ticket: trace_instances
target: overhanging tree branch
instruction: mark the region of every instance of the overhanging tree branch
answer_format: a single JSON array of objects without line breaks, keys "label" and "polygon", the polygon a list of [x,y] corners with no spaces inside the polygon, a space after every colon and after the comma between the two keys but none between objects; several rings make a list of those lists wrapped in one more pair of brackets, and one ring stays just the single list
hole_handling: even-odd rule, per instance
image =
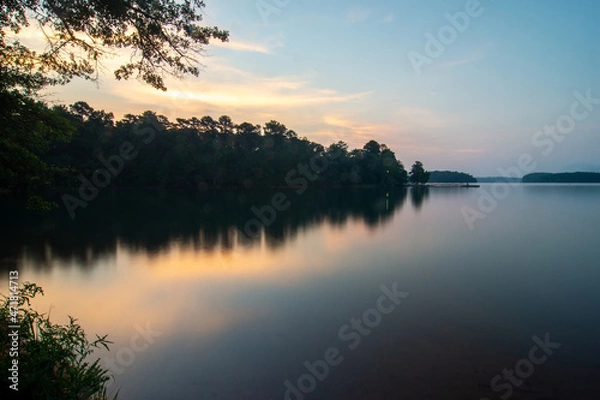
[{"label": "overhanging tree branch", "polygon": [[[114,70],[116,79],[127,79],[135,74],[145,82],[158,89],[166,90],[163,79],[164,74],[177,76],[198,75],[199,70],[194,64],[199,64],[198,57],[211,39],[228,41],[229,33],[216,27],[203,27],[198,24],[202,21],[203,0],[114,0],[109,2],[96,0],[16,0],[6,3],[0,11],[0,55],[3,66],[9,65],[0,75],[1,86],[35,91],[44,86],[65,83],[77,76],[92,80],[97,79],[97,72],[103,58],[115,49],[131,49],[133,59]],[[35,20],[46,38],[48,50],[38,53],[30,50],[18,41],[18,34],[31,20]],[[10,29],[17,37],[13,47],[7,42],[6,33]],[[24,69],[21,61],[26,61],[31,69]],[[19,58],[18,53],[27,57],[23,60]],[[47,34],[46,27],[54,34]],[[30,80],[25,76],[31,73]]]}]

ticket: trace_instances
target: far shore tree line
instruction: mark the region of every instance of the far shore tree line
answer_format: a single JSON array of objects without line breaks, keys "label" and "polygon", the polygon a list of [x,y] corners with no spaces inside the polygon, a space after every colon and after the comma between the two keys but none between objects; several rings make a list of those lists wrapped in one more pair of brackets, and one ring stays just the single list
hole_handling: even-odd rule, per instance
[{"label": "far shore tree line", "polygon": [[[269,121],[262,126],[246,122],[237,124],[228,116],[179,119],[173,121],[149,111],[139,115],[128,114],[116,122],[112,113],[94,109],[84,102],[78,102],[68,107],[60,106],[49,107],[42,103],[21,97],[18,93],[0,93],[3,109],[8,110],[20,108],[21,112],[4,114],[0,122],[22,128],[11,130],[4,138],[3,158],[8,159],[0,176],[0,186],[12,192],[26,192],[42,187],[76,188],[82,185],[121,188],[178,188],[187,189],[234,188],[267,188],[297,185],[307,179],[316,187],[383,186],[388,187],[427,183],[429,176],[422,163],[417,160],[408,173],[391,148],[372,139],[359,149],[351,149],[342,141],[325,146],[298,136],[296,132],[277,121]],[[31,137],[24,132],[30,132],[34,125],[42,134]],[[23,120],[22,108],[26,108],[32,114]]]},{"label": "far shore tree line", "polygon": [[477,183],[477,179],[471,175],[466,173],[454,171],[432,171],[429,178],[429,182],[434,183]]}]

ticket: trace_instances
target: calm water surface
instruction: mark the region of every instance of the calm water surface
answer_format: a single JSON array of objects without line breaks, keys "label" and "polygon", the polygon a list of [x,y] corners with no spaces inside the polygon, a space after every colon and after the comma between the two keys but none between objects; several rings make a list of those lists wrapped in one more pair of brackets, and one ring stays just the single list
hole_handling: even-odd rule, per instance
[{"label": "calm water surface", "polygon": [[[121,399],[205,399],[212,400],[275,399],[502,399],[586,399],[597,398],[597,383],[600,379],[600,289],[600,186],[517,185],[470,230],[461,210],[466,206],[478,211],[483,190],[490,193],[493,185],[482,185],[481,189],[441,188],[389,192],[370,190],[288,194],[291,206],[275,214],[275,221],[255,238],[242,233],[254,207],[260,208],[270,203],[272,193],[218,193],[206,194],[130,193],[106,194],[70,220],[65,210],[40,219],[4,212],[1,287],[5,287],[9,269],[19,269],[21,281],[37,282],[47,294],[35,302],[36,308],[50,312],[54,322],[66,322],[66,315],[76,316],[89,334],[107,334],[114,343],[109,354],[99,353],[117,379],[109,390],[119,390]],[[534,349],[534,337],[561,345]],[[389,295],[393,291],[405,293],[400,298]],[[502,373],[517,368],[512,377]]]}]

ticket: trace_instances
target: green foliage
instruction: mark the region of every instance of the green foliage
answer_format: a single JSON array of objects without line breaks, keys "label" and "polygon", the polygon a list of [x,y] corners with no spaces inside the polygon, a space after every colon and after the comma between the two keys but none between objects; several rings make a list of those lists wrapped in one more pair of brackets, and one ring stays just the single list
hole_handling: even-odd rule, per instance
[{"label": "green foliage", "polygon": [[430,172],[426,171],[423,166],[422,162],[416,161],[411,168],[410,174],[409,175],[410,181],[417,185],[422,184],[426,184],[430,177]]},{"label": "green foliage", "polygon": [[371,185],[387,186],[404,185],[407,181],[407,174],[402,163],[396,159],[394,152],[389,149],[385,144],[380,144],[374,140],[370,140],[360,150],[356,149],[349,152],[349,159],[353,175],[352,180],[356,183]]},{"label": "green foliage", "polygon": [[283,136],[289,138],[294,138],[298,136],[293,130],[288,130],[286,126],[276,121],[272,120],[265,124],[264,128],[264,132],[265,136]]},{"label": "green foliage", "polygon": [[[3,371],[7,371],[12,361],[7,351],[10,347],[8,322],[11,315],[11,308],[18,305],[19,339],[18,365],[19,369],[19,395],[24,398],[55,400],[56,399],[82,400],[95,399],[106,399],[105,383],[109,380],[108,371],[100,366],[99,359],[91,362],[90,357],[97,348],[107,348],[110,343],[105,337],[96,336],[96,340],[90,341],[76,319],[69,317],[69,323],[64,325],[51,323],[47,315],[39,313],[31,308],[30,300],[39,294],[43,294],[42,289],[34,284],[24,282],[16,294],[12,294],[17,300],[2,295],[3,301],[0,306],[0,366]],[[5,382],[0,391],[4,395],[14,394]]]},{"label": "green foliage", "polygon": [[41,188],[50,186],[54,181],[55,175],[62,171],[57,166],[47,162],[44,157],[57,145],[66,142],[76,130],[75,124],[65,115],[66,111],[59,107],[50,108],[43,103],[14,91],[0,91],[0,159],[0,185],[5,191],[25,193],[29,195],[28,201],[30,206],[46,209],[52,205],[43,201],[36,193]]},{"label": "green foliage", "polygon": [[472,176],[472,175],[465,173],[454,171],[432,171],[428,182],[443,183],[476,183],[477,179]]}]

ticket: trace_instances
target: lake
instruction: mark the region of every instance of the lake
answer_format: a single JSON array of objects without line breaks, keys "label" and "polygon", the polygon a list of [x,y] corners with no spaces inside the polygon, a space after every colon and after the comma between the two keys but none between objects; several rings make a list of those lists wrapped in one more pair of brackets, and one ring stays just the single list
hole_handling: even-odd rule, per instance
[{"label": "lake", "polygon": [[20,281],[37,282],[47,293],[33,303],[39,311],[49,312],[54,322],[66,322],[68,314],[78,318],[88,335],[107,334],[114,343],[110,352],[97,352],[115,377],[108,392],[120,391],[120,399],[278,400],[283,399],[589,399],[597,397],[597,383],[600,378],[600,239],[600,185],[505,185],[482,184],[481,188],[436,187],[388,191],[371,189],[310,192],[302,194],[228,191],[203,193],[131,192],[105,193],[71,220],[64,208],[43,217],[23,215],[4,209],[1,286],[6,289],[9,270],[18,269]]}]

